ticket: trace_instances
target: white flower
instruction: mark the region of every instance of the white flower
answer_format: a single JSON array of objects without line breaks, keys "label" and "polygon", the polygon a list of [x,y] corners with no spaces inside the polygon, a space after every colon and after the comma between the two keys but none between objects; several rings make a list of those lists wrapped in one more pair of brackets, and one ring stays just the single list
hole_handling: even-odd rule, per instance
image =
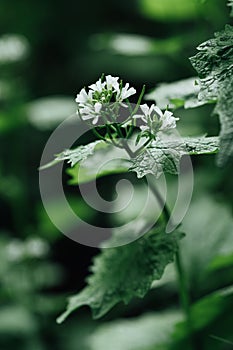
[{"label": "white flower", "polygon": [[101,93],[104,88],[105,90],[106,82],[104,82],[102,83],[100,78],[97,82],[89,86],[89,87],[91,90],[96,91],[100,93]]},{"label": "white flower", "polygon": [[94,106],[88,106],[83,107],[81,114],[82,119],[85,120],[93,119],[92,123],[95,124],[97,123],[100,116],[100,112],[102,107],[102,104],[97,102],[97,103],[94,104]]},{"label": "white flower", "polygon": [[174,117],[172,112],[166,111],[165,112],[161,120],[162,120],[162,125],[160,129],[161,131],[176,128],[176,121],[180,119]]},{"label": "white flower", "polygon": [[92,93],[93,92],[89,91],[88,95],[85,89],[83,88],[77,96],[75,101],[80,104],[84,104],[83,105],[88,102],[88,101],[92,99]]},{"label": "white flower", "polygon": [[123,106],[128,107],[121,102],[137,92],[133,87],[130,88],[128,83],[124,86],[118,82],[119,77],[114,77],[110,75],[107,75],[104,81],[101,77],[96,83],[90,85],[88,92],[84,87],[76,97],[76,101],[78,104],[78,113],[83,120],[89,120],[93,119],[91,123],[96,124],[101,116],[101,112],[105,117],[105,122],[108,117],[106,114],[106,108],[110,105],[116,107],[109,109],[111,116],[109,116],[111,122],[116,120],[118,116],[119,106]]},{"label": "white flower", "polygon": [[121,91],[118,92],[117,96],[117,100],[122,101],[126,99],[136,93],[136,89],[132,88],[134,87],[129,88],[129,83],[125,83],[127,84],[123,87],[122,87]]},{"label": "white flower", "polygon": [[107,89],[110,90],[111,90],[113,87],[115,92],[119,92],[120,91],[120,87],[118,82],[119,78],[120,77],[112,77],[111,75],[107,75],[106,77],[106,81]]},{"label": "white flower", "polygon": [[176,128],[176,121],[180,119],[174,117],[172,112],[166,111],[163,113],[158,106],[157,106],[153,104],[149,107],[146,103],[140,106],[140,107],[143,114],[141,115],[136,115],[133,117],[138,119],[140,118],[145,125],[141,125],[140,128],[143,132],[147,131],[148,132],[152,135],[156,136],[159,131],[165,131],[171,129]]}]

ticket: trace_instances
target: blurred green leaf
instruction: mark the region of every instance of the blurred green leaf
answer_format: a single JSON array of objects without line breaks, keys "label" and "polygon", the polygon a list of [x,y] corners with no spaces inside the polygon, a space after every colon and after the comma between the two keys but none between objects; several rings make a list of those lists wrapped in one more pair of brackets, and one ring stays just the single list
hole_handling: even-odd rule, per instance
[{"label": "blurred green leaf", "polygon": [[215,257],[211,262],[208,267],[208,269],[210,272],[213,271],[218,270],[232,266],[233,266],[233,251],[232,254],[228,255],[220,255]]},{"label": "blurred green leaf", "polygon": [[[38,212],[37,216],[39,223],[38,223],[41,234],[45,239],[53,242],[60,238],[61,239],[60,231],[56,228],[48,216],[47,213],[41,204],[38,208]],[[73,211],[76,213],[78,217],[85,221],[88,220],[92,220],[96,213],[85,201],[85,200],[80,197],[76,195],[68,195],[67,198],[69,204]],[[52,200],[47,203],[54,216],[56,215],[57,222],[66,222],[66,227],[67,231],[71,230],[73,223],[74,222],[68,221],[64,210],[64,200],[57,198],[54,200]]]},{"label": "blurred green leaf", "polygon": [[229,5],[231,8],[232,6],[231,13],[230,15],[233,16],[233,0],[229,0],[228,6]]},{"label": "blurred green leaf", "polygon": [[37,327],[37,322],[34,316],[28,311],[24,308],[16,305],[11,305],[13,306],[6,306],[1,308],[0,311],[0,334],[5,336],[16,335],[30,335],[34,333],[36,331]]},{"label": "blurred green leaf", "polygon": [[182,314],[175,310],[171,310],[155,314],[147,314],[137,318],[132,318],[128,320],[120,320],[109,322],[98,327],[96,331],[89,336],[91,337],[87,340],[90,350],[109,350],[109,344],[111,344],[111,350],[137,350],[160,349],[168,349],[169,343],[171,343],[173,330],[174,332],[175,324],[182,319]]},{"label": "blurred green leaf", "polygon": [[[182,227],[187,234],[186,238],[181,242],[181,250],[183,263],[192,293],[198,296],[206,290],[211,290],[222,287],[226,284],[233,283],[233,272],[226,271],[226,275],[221,269],[221,263],[224,268],[230,267],[233,269],[232,261],[233,247],[233,218],[228,208],[221,203],[216,202],[209,196],[197,198],[192,204],[183,222]],[[221,272],[218,274],[218,269]]]},{"label": "blurred green leaf", "polygon": [[193,19],[198,17],[200,5],[198,4],[196,0],[188,0],[190,1],[182,0],[176,0],[175,2],[172,0],[140,0],[139,5],[140,3],[141,12],[147,17],[155,19],[162,21],[179,21]]},{"label": "blurred green leaf", "polygon": [[197,77],[193,77],[186,79],[166,84],[166,83],[161,84],[144,97],[148,100],[153,100],[159,108],[164,110],[168,107],[174,109],[181,107],[188,108],[194,108],[202,105],[206,103],[206,102],[198,100],[198,95],[200,88]]},{"label": "blurred green leaf", "polygon": [[[214,349],[223,349],[223,343],[213,343],[211,338],[220,334],[224,332],[224,328],[219,327],[219,320],[226,315],[232,309],[233,303],[232,292],[233,292],[232,288],[227,288],[220,290],[216,291],[202,298],[195,303],[191,307],[191,319],[193,331],[193,339],[197,339],[199,346],[203,345],[203,349],[210,350],[215,346]],[[186,348],[185,344],[181,342],[187,340],[187,325],[184,321],[176,325],[174,334],[173,335],[174,343],[174,347],[171,349],[177,349]],[[216,334],[215,324],[217,320],[217,332]],[[232,339],[232,335],[227,335],[230,336]]]},{"label": "blurred green leaf", "polygon": [[[60,123],[72,115],[76,115],[76,105],[75,101],[71,97],[61,96],[48,96],[50,97],[45,97],[35,101],[31,102],[27,105],[27,112],[28,118],[32,125],[41,130],[45,130],[54,128]],[[79,122],[79,118],[77,116],[77,123]]]},{"label": "blurred green leaf", "polygon": [[29,49],[29,45],[27,39],[24,37],[20,35],[16,34],[6,34],[0,37],[0,64],[5,64],[14,63],[22,60],[26,57],[27,57]]},{"label": "blurred green leaf", "polygon": [[102,33],[93,35],[90,40],[90,45],[93,50],[108,50],[119,55],[130,56],[134,57],[139,56],[158,55],[158,56],[180,52],[184,45],[188,40],[187,36],[176,36],[163,39],[156,38],[156,39],[145,36],[133,34],[110,34]]}]

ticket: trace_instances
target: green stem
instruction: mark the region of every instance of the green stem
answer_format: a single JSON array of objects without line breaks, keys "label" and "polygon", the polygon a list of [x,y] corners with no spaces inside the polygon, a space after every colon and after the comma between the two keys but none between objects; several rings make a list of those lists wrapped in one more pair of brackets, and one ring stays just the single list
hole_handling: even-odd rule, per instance
[{"label": "green stem", "polygon": [[177,277],[178,281],[179,289],[180,302],[183,310],[186,317],[187,326],[187,330],[190,347],[190,349],[200,349],[200,347],[198,347],[194,346],[194,338],[192,334],[193,329],[191,315],[190,304],[190,300],[188,290],[187,281],[185,277],[185,273],[183,267],[182,261],[180,253],[180,249],[178,249],[175,256],[175,265],[177,273]]},{"label": "green stem", "polygon": [[157,200],[160,206],[160,207],[163,211],[164,218],[166,222],[168,222],[170,218],[170,211],[168,207],[164,201],[160,193],[149,178],[148,176],[147,178],[148,184],[150,189],[152,192],[154,196]]},{"label": "green stem", "polygon": [[122,143],[121,141],[123,147],[124,147],[126,151],[132,159],[133,158],[135,157],[135,153],[132,151],[128,145],[127,141],[123,140],[122,139]]},{"label": "green stem", "polygon": [[141,151],[143,151],[147,145],[151,142],[151,139],[149,139],[136,151],[136,155],[139,155]]},{"label": "green stem", "polygon": [[118,135],[121,139],[121,143],[124,148],[131,158],[134,158],[135,157],[135,153],[131,150],[127,142],[124,138],[124,136],[121,130],[121,129],[117,123],[115,124],[114,124],[117,130],[118,134]]},{"label": "green stem", "polygon": [[144,95],[146,86],[144,84],[138,100],[136,106],[133,111],[132,115],[130,116],[132,116],[137,112],[141,102]]},{"label": "green stem", "polygon": [[106,138],[99,134],[99,132],[95,129],[97,128],[93,128],[91,129],[93,133],[97,138],[102,140],[106,142],[107,143],[111,143],[107,141]]},{"label": "green stem", "polygon": [[[184,270],[180,253],[180,249],[179,246],[175,255],[175,265],[177,274],[177,278],[179,287],[179,292],[180,302],[183,310],[186,317],[187,330],[189,342],[189,349],[196,349],[201,350],[201,345],[198,341],[198,339],[193,336],[193,328],[191,316],[190,301],[189,292]],[[164,218],[167,224],[170,219],[171,214],[169,209],[158,190],[150,180],[148,183],[151,190],[154,195],[157,199],[163,211]]]}]

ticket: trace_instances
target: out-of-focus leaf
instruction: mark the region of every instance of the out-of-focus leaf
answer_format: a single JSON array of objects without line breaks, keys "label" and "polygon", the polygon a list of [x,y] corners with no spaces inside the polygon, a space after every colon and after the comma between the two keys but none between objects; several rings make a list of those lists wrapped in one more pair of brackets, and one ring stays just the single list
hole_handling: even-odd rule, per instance
[{"label": "out-of-focus leaf", "polygon": [[[38,206],[38,223],[40,230],[40,235],[44,237],[47,240],[54,241],[61,237],[60,232],[53,224],[47,214],[43,206]],[[94,209],[93,209],[80,197],[74,196],[68,196],[67,200],[68,200],[70,206],[75,213],[80,218],[85,221],[92,220],[96,213]],[[57,222],[66,222],[66,229],[67,231],[71,230],[73,223],[72,221],[67,221],[64,209],[64,200],[57,198],[54,200],[52,200],[47,204],[52,212],[56,213],[56,218]]]},{"label": "out-of-focus leaf", "polygon": [[111,350],[137,350],[160,349],[165,349],[172,341],[172,335],[176,323],[182,320],[182,315],[179,311],[171,310],[166,312],[155,314],[150,314],[144,315],[138,318],[134,318],[129,320],[118,320],[101,325],[93,334],[91,334],[87,342],[91,350],[109,350],[109,344],[111,344]]},{"label": "out-of-focus leaf", "polygon": [[199,8],[196,0],[192,0],[188,1],[184,0],[178,0],[175,2],[172,0],[140,0],[140,7],[143,14],[148,17],[151,18],[167,22],[168,21],[178,21],[192,19],[198,16],[200,8]]},{"label": "out-of-focus leaf", "polygon": [[[215,332],[214,327],[212,334],[212,329],[215,321],[232,309],[233,303],[232,292],[232,288],[227,288],[220,290],[216,291],[202,298],[192,305],[190,310],[191,314],[192,329],[195,332],[201,331],[201,342],[205,349],[213,349],[211,339]],[[177,323],[174,334],[174,349],[184,348],[184,345],[179,344],[179,341],[187,339],[187,325],[185,322]],[[218,323],[218,335],[222,330]],[[223,349],[219,343],[220,347],[216,347],[216,349]]]},{"label": "out-of-focus leaf", "polygon": [[16,335],[30,335],[34,333],[32,332],[35,332],[37,328],[36,320],[33,316],[32,313],[28,312],[25,308],[17,306],[18,305],[14,305],[12,306],[8,306],[0,309],[0,334],[5,336]]},{"label": "out-of-focus leaf", "polygon": [[[60,324],[71,312],[84,305],[89,305],[95,318],[99,318],[105,314],[116,304],[122,301],[127,304],[133,297],[142,297],[150,290],[153,280],[160,279],[167,264],[173,261],[174,255],[177,250],[178,241],[182,238],[183,234],[176,232],[169,234],[165,234],[163,227],[152,230],[141,238],[127,245],[112,248],[104,249],[100,255],[94,259],[94,264],[91,270],[93,273],[88,279],[88,286],[78,294],[70,298],[66,312],[57,319]],[[113,240],[117,239],[114,235]]]},{"label": "out-of-focus leaf", "polygon": [[198,77],[192,77],[190,78],[171,83],[166,84],[166,83],[161,84],[144,97],[148,100],[154,100],[157,105],[160,109],[166,109],[169,105],[169,108],[175,109],[181,107],[188,108],[192,108],[200,106],[207,103],[198,99],[198,95],[200,88],[198,81]]},{"label": "out-of-focus leaf", "polygon": [[233,251],[232,254],[228,255],[221,254],[215,257],[211,262],[208,267],[208,271],[214,271],[218,270],[232,266],[233,266]]},{"label": "out-of-focus leaf", "polygon": [[[73,98],[69,97],[61,96],[56,96],[52,97],[46,97],[29,103],[27,107],[27,112],[28,118],[32,125],[39,129],[44,130],[51,129],[57,126],[61,122],[65,120],[65,119],[73,114],[75,118],[76,106]],[[79,122],[79,118],[77,116],[77,123]]]},{"label": "out-of-focus leaf", "polygon": [[126,56],[133,56],[160,55],[158,56],[179,52],[187,40],[187,37],[181,36],[177,36],[169,38],[161,39],[155,39],[148,37],[140,35],[132,34],[115,34],[111,35],[103,33],[99,34],[92,36],[90,41],[90,45],[93,50],[108,50],[114,53]]},{"label": "out-of-focus leaf", "polygon": [[231,8],[231,14],[229,15],[233,16],[233,0],[229,0],[229,3],[228,4]]},{"label": "out-of-focus leaf", "polygon": [[233,246],[233,218],[230,212],[222,203],[218,203],[209,197],[200,197],[194,201],[185,217],[181,228],[187,232],[186,238],[181,243],[181,253],[184,266],[190,287],[196,295],[200,295],[204,290],[224,286],[225,283],[233,283],[233,274],[228,272],[225,276],[222,272],[218,276],[217,272],[221,267],[221,261],[224,268],[229,267],[233,268],[232,262]]},{"label": "out-of-focus leaf", "polygon": [[138,177],[140,178],[148,174],[152,174],[158,179],[164,171],[173,174],[178,174],[179,170],[179,166],[180,160],[183,155],[193,155],[215,153],[218,151],[219,140],[218,137],[200,137],[198,138],[193,138],[165,139],[152,142],[150,147],[149,147],[142,153],[132,160],[133,165],[129,170],[136,172]]},{"label": "out-of-focus leaf", "polygon": [[28,42],[25,37],[19,35],[13,34],[6,34],[0,37],[0,64],[4,64],[13,63],[20,61],[26,57],[28,53],[29,49],[29,45]]}]

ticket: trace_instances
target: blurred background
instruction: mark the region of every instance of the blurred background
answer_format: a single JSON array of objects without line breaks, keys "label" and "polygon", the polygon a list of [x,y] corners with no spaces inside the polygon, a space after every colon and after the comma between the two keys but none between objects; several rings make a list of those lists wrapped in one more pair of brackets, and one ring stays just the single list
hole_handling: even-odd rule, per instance
[{"label": "blurred background", "polygon": [[[68,239],[55,228],[47,216],[40,199],[38,179],[38,168],[42,151],[49,136],[60,122],[75,112],[75,97],[82,87],[94,82],[104,73],[120,77],[138,90],[145,84],[147,94],[161,82],[171,82],[196,75],[188,58],[196,53],[196,45],[213,36],[214,31],[221,30],[226,23],[230,23],[229,10],[224,0],[175,0],[128,0],[88,2],[57,0],[24,0],[18,1],[0,0],[0,211],[1,215],[0,234],[0,348],[4,350],[47,350],[105,350],[136,350],[169,349],[168,345],[161,345],[173,336],[163,338],[167,331],[165,325],[173,328],[177,321],[176,309],[179,303],[172,268],[144,300],[135,300],[127,307],[120,305],[101,321],[92,321],[90,310],[84,308],[77,312],[61,325],[56,324],[56,318],[64,309],[67,296],[83,288],[92,257],[99,253],[97,249],[82,246]],[[184,231],[189,235],[184,244],[183,252],[193,302],[233,283],[232,192],[231,168],[218,170],[212,155],[193,158],[195,177],[194,199],[184,224]],[[232,301],[229,296],[222,306],[219,300],[208,301],[196,306],[197,317],[204,322],[197,324],[197,331],[204,337],[204,349],[232,349]],[[187,110],[181,109],[175,113],[180,117],[179,130],[182,135],[217,135],[219,131],[218,118],[212,115],[212,105]],[[70,203],[90,221],[98,223],[99,216],[82,203],[75,186],[67,186],[66,190]],[[182,323],[175,332],[171,347],[183,349],[186,345],[177,345],[182,337]],[[199,246],[191,234],[208,235],[212,243]],[[112,176],[99,181],[100,186],[111,184],[116,177]],[[59,215],[63,215],[58,203],[54,203]],[[218,224],[213,226],[212,217],[219,217]],[[172,190],[174,177],[167,177]],[[156,337],[152,338],[153,328],[157,329]],[[131,341],[139,333],[136,345]],[[69,176],[64,174],[64,185]],[[222,236],[223,244],[217,244]]]}]

